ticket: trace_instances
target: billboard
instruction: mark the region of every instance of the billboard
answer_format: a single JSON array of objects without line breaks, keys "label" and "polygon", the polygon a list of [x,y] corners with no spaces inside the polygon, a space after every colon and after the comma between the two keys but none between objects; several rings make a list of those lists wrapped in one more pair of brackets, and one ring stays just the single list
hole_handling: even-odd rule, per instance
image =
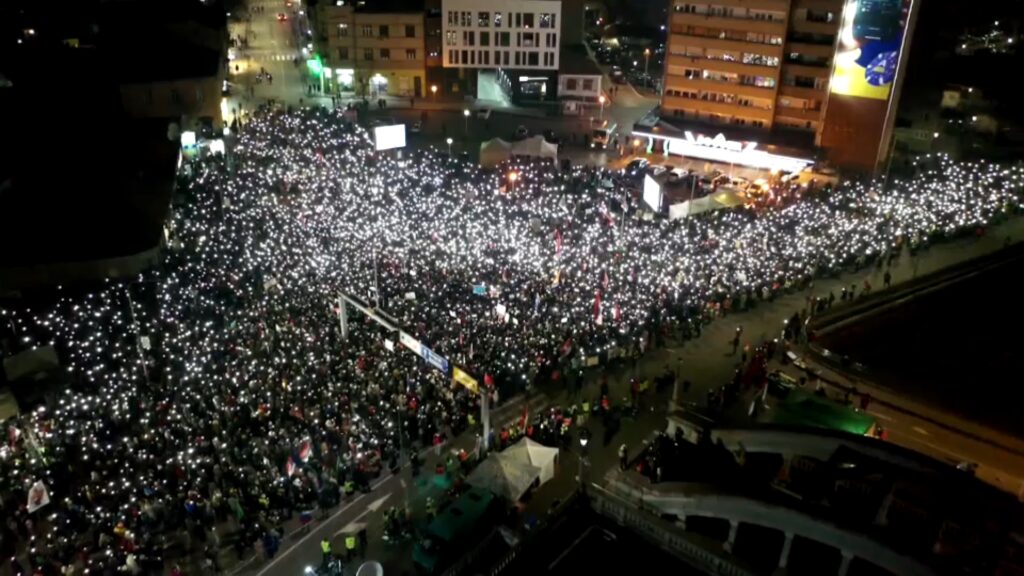
[{"label": "billboard", "polygon": [[375,147],[377,151],[399,148],[404,148],[406,144],[405,124],[394,125],[378,126],[374,128],[374,137]]},{"label": "billboard", "polygon": [[831,93],[886,101],[890,96],[897,73],[903,44],[913,0],[847,0],[844,7],[830,88]]},{"label": "billboard", "polygon": [[660,210],[662,201],[662,196],[661,185],[648,174],[644,177],[643,192],[643,200],[656,212]]}]

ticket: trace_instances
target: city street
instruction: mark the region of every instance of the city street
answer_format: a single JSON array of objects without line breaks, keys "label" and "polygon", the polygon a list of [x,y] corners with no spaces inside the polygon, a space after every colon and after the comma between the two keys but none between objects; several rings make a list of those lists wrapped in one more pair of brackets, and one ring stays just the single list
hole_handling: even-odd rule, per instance
[{"label": "city street", "polygon": [[[636,377],[653,379],[667,367],[676,369],[680,379],[688,379],[694,384],[683,400],[703,405],[707,392],[729,381],[739,358],[730,354],[729,341],[736,327],[742,325],[752,344],[778,336],[783,320],[804,305],[806,293],[785,295],[752,311],[717,320],[705,328],[700,338],[684,343],[670,343],[668,347],[652,350],[637,364]],[[965,459],[979,464],[978,478],[1017,495],[1024,483],[1024,454],[972,438],[876,401],[869,410],[889,432],[888,441],[954,464]],[[308,535],[294,535],[291,546],[286,543],[277,559],[269,564],[257,559],[232,573],[264,575],[294,573],[319,559],[318,541],[325,534],[340,535],[348,523],[368,521],[370,537],[369,558],[381,560],[385,566],[400,565],[408,550],[403,546],[384,546],[380,539],[380,515],[373,510],[399,503],[405,496],[409,480],[407,469],[401,476],[382,479],[375,490],[344,507],[323,525],[317,524]],[[1024,220],[1015,219],[979,239],[971,238],[937,246],[911,257],[906,251],[892,266],[893,286],[1000,249],[1006,237],[1024,238]],[[625,442],[632,455],[649,435],[664,428],[670,390],[646,400],[642,416],[635,421],[625,421],[610,443],[591,442],[585,478],[589,482],[597,482],[617,462],[617,448]],[[564,499],[577,485],[578,454],[562,452],[560,470],[553,481],[543,486],[532,499],[530,510],[541,513],[553,502]],[[815,294],[826,294],[867,278],[881,286],[880,273],[872,270],[816,281]],[[623,368],[607,370],[612,399],[627,397],[633,370]],[[588,373],[582,396],[589,398],[598,395],[598,377],[603,373],[598,370]],[[552,404],[565,406],[578,401],[567,390],[548,390]],[[588,424],[595,438],[602,438],[603,429],[598,418]],[[418,490],[412,498],[413,507],[421,506],[426,491]],[[460,436],[455,446],[470,446],[473,439]],[[833,390],[835,397],[841,397],[841,390]],[[1005,440],[1001,435],[992,439],[998,442]],[[340,540],[335,540],[335,550],[339,550]]]}]

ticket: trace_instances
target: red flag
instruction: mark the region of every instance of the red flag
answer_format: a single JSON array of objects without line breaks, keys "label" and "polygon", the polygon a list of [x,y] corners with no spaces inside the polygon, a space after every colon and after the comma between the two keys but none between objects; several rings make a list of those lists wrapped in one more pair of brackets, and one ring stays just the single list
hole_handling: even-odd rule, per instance
[{"label": "red flag", "polygon": [[523,413],[520,424],[520,429],[525,429],[526,425],[528,421],[529,413],[529,404],[525,402]]},{"label": "red flag", "polygon": [[293,458],[289,456],[287,460],[285,471],[286,471],[286,475],[290,477],[294,474],[296,467]]},{"label": "red flag", "polygon": [[562,247],[562,235],[560,230],[556,229],[555,234],[555,246],[556,254],[560,254]]},{"label": "red flag", "polygon": [[488,373],[485,373],[484,379],[484,383],[486,387],[490,388],[494,386],[495,385],[493,377]]},{"label": "red flag", "polygon": [[594,315],[595,321],[600,322],[601,314],[601,291],[597,289],[595,293],[594,308]]},{"label": "red flag", "polygon": [[622,321],[621,320],[621,311],[620,307],[618,303],[617,302],[614,306],[614,318],[616,322]]},{"label": "red flag", "polygon": [[311,444],[309,440],[304,440],[300,446],[299,453],[300,458],[303,462],[307,462],[311,454]]},{"label": "red flag", "polygon": [[606,291],[607,290],[609,282],[609,278],[607,270],[604,271],[603,280],[603,287]]}]

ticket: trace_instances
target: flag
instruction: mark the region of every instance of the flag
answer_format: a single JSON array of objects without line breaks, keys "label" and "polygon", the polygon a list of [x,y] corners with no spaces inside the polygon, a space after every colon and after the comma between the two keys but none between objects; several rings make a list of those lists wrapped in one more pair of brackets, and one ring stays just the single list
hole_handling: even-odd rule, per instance
[{"label": "flag", "polygon": [[566,339],[561,347],[560,352],[561,350],[561,356],[566,356],[570,354],[573,348],[573,342],[571,337]]},{"label": "flag", "polygon": [[21,434],[20,430],[14,426],[9,426],[8,431],[8,435],[9,445],[12,450],[15,446],[17,440]]},{"label": "flag", "polygon": [[293,475],[295,471],[296,467],[294,460],[291,456],[289,456],[286,464],[285,471],[287,476],[289,477]]},{"label": "flag", "polygon": [[556,229],[555,234],[555,248],[556,254],[560,254],[562,247],[562,235],[560,230]]},{"label": "flag", "polygon": [[36,481],[30,489],[28,495],[27,509],[30,514],[50,503],[50,497],[46,485],[41,481]]},{"label": "flag", "polygon": [[524,405],[523,413],[520,424],[520,429],[525,429],[528,421],[529,415],[529,405],[527,401]]},{"label": "flag", "polygon": [[311,454],[311,445],[310,440],[306,439],[301,444],[299,450],[299,457],[303,462],[307,462]]},{"label": "flag", "polygon": [[609,278],[607,270],[605,270],[603,276],[603,287],[606,291],[607,290],[609,282]]},{"label": "flag", "polygon": [[495,384],[493,376],[488,373],[486,373],[484,377],[484,382],[485,386],[489,388],[493,388]]},{"label": "flag", "polygon": [[614,306],[614,320],[617,322],[621,321],[621,311],[620,306],[617,302]]},{"label": "flag", "polygon": [[595,293],[594,308],[594,320],[600,322],[601,314],[601,291],[597,290]]}]

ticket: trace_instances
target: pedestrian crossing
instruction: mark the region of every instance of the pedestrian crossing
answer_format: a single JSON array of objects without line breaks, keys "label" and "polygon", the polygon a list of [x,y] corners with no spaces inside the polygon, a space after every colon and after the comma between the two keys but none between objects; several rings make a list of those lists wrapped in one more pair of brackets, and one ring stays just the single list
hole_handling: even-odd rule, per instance
[{"label": "pedestrian crossing", "polygon": [[264,54],[257,53],[255,54],[249,54],[248,58],[255,61],[267,62],[272,61],[291,61],[296,57],[294,53],[280,53],[274,54],[262,53]]}]

